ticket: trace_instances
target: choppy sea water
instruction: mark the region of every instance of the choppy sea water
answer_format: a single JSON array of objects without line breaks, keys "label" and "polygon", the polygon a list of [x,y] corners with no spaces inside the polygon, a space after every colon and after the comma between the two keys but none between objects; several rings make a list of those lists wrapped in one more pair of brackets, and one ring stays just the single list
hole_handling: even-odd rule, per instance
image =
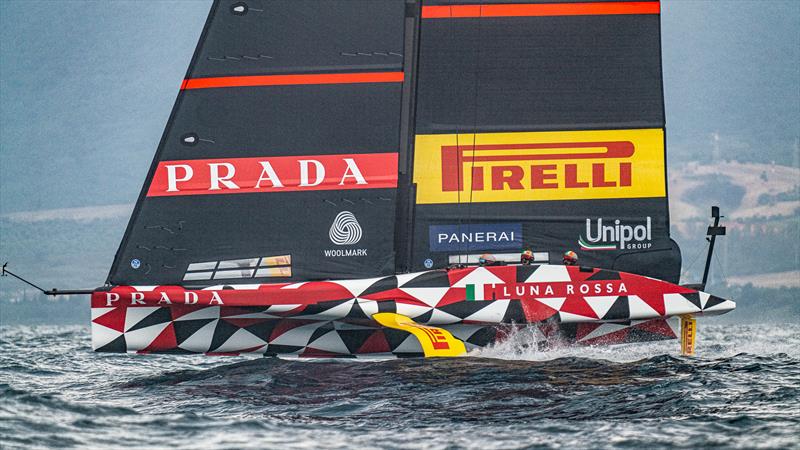
[{"label": "choppy sea water", "polygon": [[441,360],[337,361],[303,361],[266,358],[92,354],[87,327],[1,327],[0,332],[0,446],[4,448],[58,447],[227,448],[571,448],[648,448],[681,447],[800,448],[800,325],[705,325],[701,323],[697,358],[679,358],[675,341],[623,346],[568,349],[538,352],[523,332],[506,343],[466,358]]}]

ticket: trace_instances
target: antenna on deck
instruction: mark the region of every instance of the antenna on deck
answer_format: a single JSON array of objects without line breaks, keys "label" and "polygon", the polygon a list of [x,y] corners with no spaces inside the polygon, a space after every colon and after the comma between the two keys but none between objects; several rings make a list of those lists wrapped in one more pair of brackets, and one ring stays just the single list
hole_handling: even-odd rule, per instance
[{"label": "antenna on deck", "polygon": [[2,273],[0,276],[4,277],[10,275],[15,278],[21,281],[38,290],[44,294],[49,296],[68,295],[91,294],[95,291],[93,290],[59,290],[54,288],[48,291],[37,285],[19,276],[12,272],[7,269],[8,263],[9,262],[5,262],[2,266]]},{"label": "antenna on deck", "polygon": [[720,216],[720,211],[718,206],[712,206],[712,210],[711,215],[714,220],[713,225],[709,226],[707,230],[707,236],[706,240],[710,242],[702,280],[702,290],[705,290],[708,278],[716,237],[726,235],[726,227],[719,225],[720,218],[725,216]]}]

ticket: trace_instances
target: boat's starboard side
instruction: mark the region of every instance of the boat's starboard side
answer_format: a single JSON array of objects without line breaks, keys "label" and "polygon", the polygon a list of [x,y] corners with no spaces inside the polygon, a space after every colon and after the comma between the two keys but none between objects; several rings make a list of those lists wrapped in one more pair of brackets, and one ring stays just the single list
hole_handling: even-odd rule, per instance
[{"label": "boat's starboard side", "polygon": [[446,329],[469,347],[489,345],[506,335],[509,327],[535,324],[544,333],[582,343],[614,342],[674,338],[677,334],[666,318],[690,315],[718,314],[733,310],[735,303],[693,289],[629,273],[561,265],[509,265],[420,272],[380,278],[281,284],[214,286],[196,290],[177,286],[118,286],[92,294],[92,329],[94,350],[105,351],[295,354],[325,356],[384,353],[413,356],[422,354],[420,344],[407,330],[386,328],[373,319],[376,313],[396,313],[422,325]]}]

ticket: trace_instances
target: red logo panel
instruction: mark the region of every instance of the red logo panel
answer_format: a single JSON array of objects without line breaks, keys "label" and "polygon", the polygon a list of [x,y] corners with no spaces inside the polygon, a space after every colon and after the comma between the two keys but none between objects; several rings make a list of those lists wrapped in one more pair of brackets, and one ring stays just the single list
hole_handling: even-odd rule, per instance
[{"label": "red logo panel", "polygon": [[168,196],[282,192],[297,191],[397,188],[397,153],[370,153],[366,154],[349,154],[239,158],[163,161],[159,163],[147,193],[147,197]]}]

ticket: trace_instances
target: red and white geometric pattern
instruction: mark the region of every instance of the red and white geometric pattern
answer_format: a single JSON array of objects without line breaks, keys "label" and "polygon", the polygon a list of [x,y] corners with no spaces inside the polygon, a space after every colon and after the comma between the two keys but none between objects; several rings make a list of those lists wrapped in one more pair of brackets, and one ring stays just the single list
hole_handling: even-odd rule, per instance
[{"label": "red and white geometric pattern", "polygon": [[93,348],[98,351],[123,351],[228,354],[247,352],[325,357],[365,355],[422,356],[422,349],[414,337],[405,331],[383,328],[371,318],[377,312],[395,312],[412,318],[415,322],[444,328],[466,343],[468,349],[488,345],[508,335],[509,327],[536,325],[548,339],[581,344],[615,343],[674,338],[677,334],[665,318],[688,314],[720,314],[734,309],[735,303],[702,292],[642,276],[606,270],[554,265],[525,266],[514,265],[431,271],[369,279],[252,285],[215,286],[194,290],[178,286],[118,287],[92,294],[92,322]]}]

